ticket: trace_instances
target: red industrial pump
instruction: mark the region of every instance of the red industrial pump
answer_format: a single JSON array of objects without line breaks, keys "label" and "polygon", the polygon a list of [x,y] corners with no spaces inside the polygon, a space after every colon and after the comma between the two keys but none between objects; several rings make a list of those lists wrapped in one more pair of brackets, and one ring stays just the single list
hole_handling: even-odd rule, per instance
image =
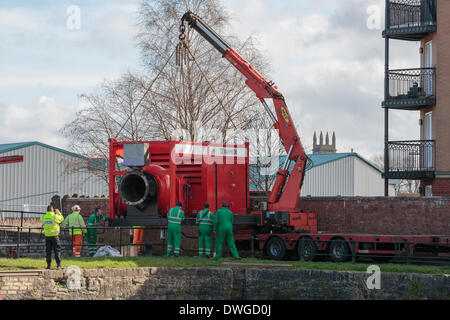
[{"label": "red industrial pump", "polygon": [[249,145],[223,145],[207,143],[195,143],[175,141],[163,141],[121,142],[110,139],[110,162],[117,165],[109,167],[110,181],[110,198],[111,218],[127,216],[127,224],[138,225],[157,225],[164,222],[160,219],[165,216],[170,208],[180,201],[187,216],[195,216],[202,209],[205,202],[209,202],[213,211],[217,210],[223,201],[229,202],[231,210],[236,213],[245,214],[249,205]]}]

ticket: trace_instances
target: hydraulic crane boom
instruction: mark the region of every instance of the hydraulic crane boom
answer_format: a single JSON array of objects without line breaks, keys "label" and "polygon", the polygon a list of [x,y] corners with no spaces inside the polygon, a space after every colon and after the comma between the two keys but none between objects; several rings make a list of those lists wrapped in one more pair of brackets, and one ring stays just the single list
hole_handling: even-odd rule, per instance
[{"label": "hydraulic crane boom", "polygon": [[[299,198],[307,161],[307,157],[303,148],[291,117],[289,113],[283,96],[273,82],[269,81],[262,75],[245,59],[225,41],[219,36],[204,22],[192,12],[187,12],[182,16],[180,30],[180,40],[184,40],[185,22],[202,36],[214,47],[239,71],[243,74],[246,79],[246,85],[253,90],[258,98],[262,103],[272,120],[274,128],[278,131],[281,141],[287,153],[287,157],[285,163],[279,171],[272,190],[269,194],[268,201],[268,211],[275,211],[299,212]],[[275,116],[273,113],[264,99],[273,99],[275,110]],[[292,161],[295,162],[292,171],[288,172]]]}]

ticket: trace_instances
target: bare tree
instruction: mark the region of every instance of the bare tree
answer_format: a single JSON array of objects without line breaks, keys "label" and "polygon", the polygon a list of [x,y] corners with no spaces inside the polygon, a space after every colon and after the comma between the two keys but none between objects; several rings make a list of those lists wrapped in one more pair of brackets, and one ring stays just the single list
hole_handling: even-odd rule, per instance
[{"label": "bare tree", "polygon": [[[86,157],[95,159],[108,159],[109,142],[110,138],[127,141],[136,141],[151,138],[159,138],[162,134],[152,126],[153,118],[149,112],[142,108],[136,108],[139,100],[145,93],[145,79],[129,72],[117,80],[111,81],[104,81],[93,94],[83,94],[79,96],[80,103],[83,107],[76,115],[75,119],[69,123],[61,130],[63,135],[69,139],[69,148]],[[100,176],[106,181],[108,181],[107,163],[96,160],[94,171],[90,161],[76,159],[75,163],[65,163],[65,172],[69,174],[74,171],[88,171]]]},{"label": "bare tree", "polygon": [[[226,143],[234,138],[232,131],[248,129],[257,115],[261,112],[261,108],[254,109],[259,102],[254,93],[245,85],[243,76],[200,36],[188,28],[186,30],[188,50],[183,68],[176,65],[174,52],[179,39],[179,27],[182,15],[188,10],[196,12],[213,28],[222,34],[229,34],[228,30],[230,18],[219,0],[188,0],[184,1],[168,0],[144,0],[138,12],[138,24],[140,32],[136,40],[141,51],[144,68],[140,74],[128,72],[116,80],[106,81],[93,93],[80,95],[80,101],[83,106],[72,122],[66,125],[62,132],[70,142],[70,148],[78,153],[91,158],[108,158],[108,139],[112,138],[129,141],[150,140],[167,140],[171,138],[178,138],[177,129],[188,134],[183,138],[198,142],[206,140],[214,142]],[[254,37],[241,41],[235,37],[227,37],[226,40],[239,50],[257,69],[266,74],[268,69],[268,65],[258,50]],[[203,130],[203,135],[198,134],[199,128]],[[219,134],[212,135],[213,130]]]},{"label": "bare tree", "polygon": [[[205,132],[216,131],[220,133],[221,141],[214,141],[225,143],[232,139],[228,134],[230,129],[239,130],[247,130],[259,109],[254,108],[259,102],[254,93],[245,85],[243,76],[227,61],[202,37],[190,28],[186,28],[186,42],[188,47],[184,66],[177,67],[174,59],[170,59],[178,43],[179,29],[181,17],[186,11],[191,10],[199,15],[215,30],[221,35],[230,34],[225,29],[229,27],[230,17],[218,0],[192,0],[186,1],[163,0],[146,1],[142,3],[139,18],[140,33],[138,37],[138,44],[141,49],[147,71],[152,75],[161,74],[152,89],[146,104],[155,113],[161,114],[160,131],[173,132],[178,129],[185,130],[188,139],[192,141],[208,140],[213,141],[218,137],[198,137],[199,126]],[[223,37],[235,47],[260,71],[266,74],[268,65],[259,52],[253,36],[243,42],[235,37]],[[168,61],[170,61],[163,71],[160,67]]]},{"label": "bare tree", "polygon": [[373,155],[370,160],[372,161],[372,163],[380,169],[384,171],[384,156],[382,155]]}]

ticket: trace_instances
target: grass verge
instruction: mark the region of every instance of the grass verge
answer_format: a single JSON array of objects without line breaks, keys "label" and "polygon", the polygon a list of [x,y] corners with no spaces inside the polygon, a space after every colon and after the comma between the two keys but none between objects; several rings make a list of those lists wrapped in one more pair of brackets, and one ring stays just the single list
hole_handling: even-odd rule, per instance
[{"label": "grass verge", "polygon": [[[324,270],[347,271],[356,271],[365,272],[370,264],[360,263],[355,264],[349,263],[317,262],[281,261],[264,260],[248,258],[237,261],[232,259],[223,259],[219,261],[212,259],[200,259],[192,257],[167,258],[163,257],[105,257],[103,258],[64,258],[62,263],[63,267],[67,267],[75,265],[83,269],[114,268],[164,267],[218,267],[223,262],[230,262],[268,264],[292,264],[294,269],[303,270]],[[396,264],[378,264],[383,272],[410,273],[433,274],[450,274],[450,266],[432,266]],[[0,258],[0,270],[44,269],[46,265],[45,259],[22,258],[18,259]],[[53,268],[56,265],[53,259]]]}]

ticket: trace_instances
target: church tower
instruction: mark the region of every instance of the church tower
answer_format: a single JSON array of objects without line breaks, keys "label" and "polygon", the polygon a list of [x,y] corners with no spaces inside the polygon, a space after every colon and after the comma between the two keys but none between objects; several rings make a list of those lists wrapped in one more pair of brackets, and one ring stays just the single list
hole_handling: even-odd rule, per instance
[{"label": "church tower", "polygon": [[317,141],[317,137],[316,132],[314,132],[313,141],[313,154],[321,154],[336,153],[336,139],[335,132],[333,132],[331,144],[330,145],[329,136],[328,132],[326,132],[325,145],[324,143],[323,134],[321,130],[320,135],[320,140],[318,145]]}]

